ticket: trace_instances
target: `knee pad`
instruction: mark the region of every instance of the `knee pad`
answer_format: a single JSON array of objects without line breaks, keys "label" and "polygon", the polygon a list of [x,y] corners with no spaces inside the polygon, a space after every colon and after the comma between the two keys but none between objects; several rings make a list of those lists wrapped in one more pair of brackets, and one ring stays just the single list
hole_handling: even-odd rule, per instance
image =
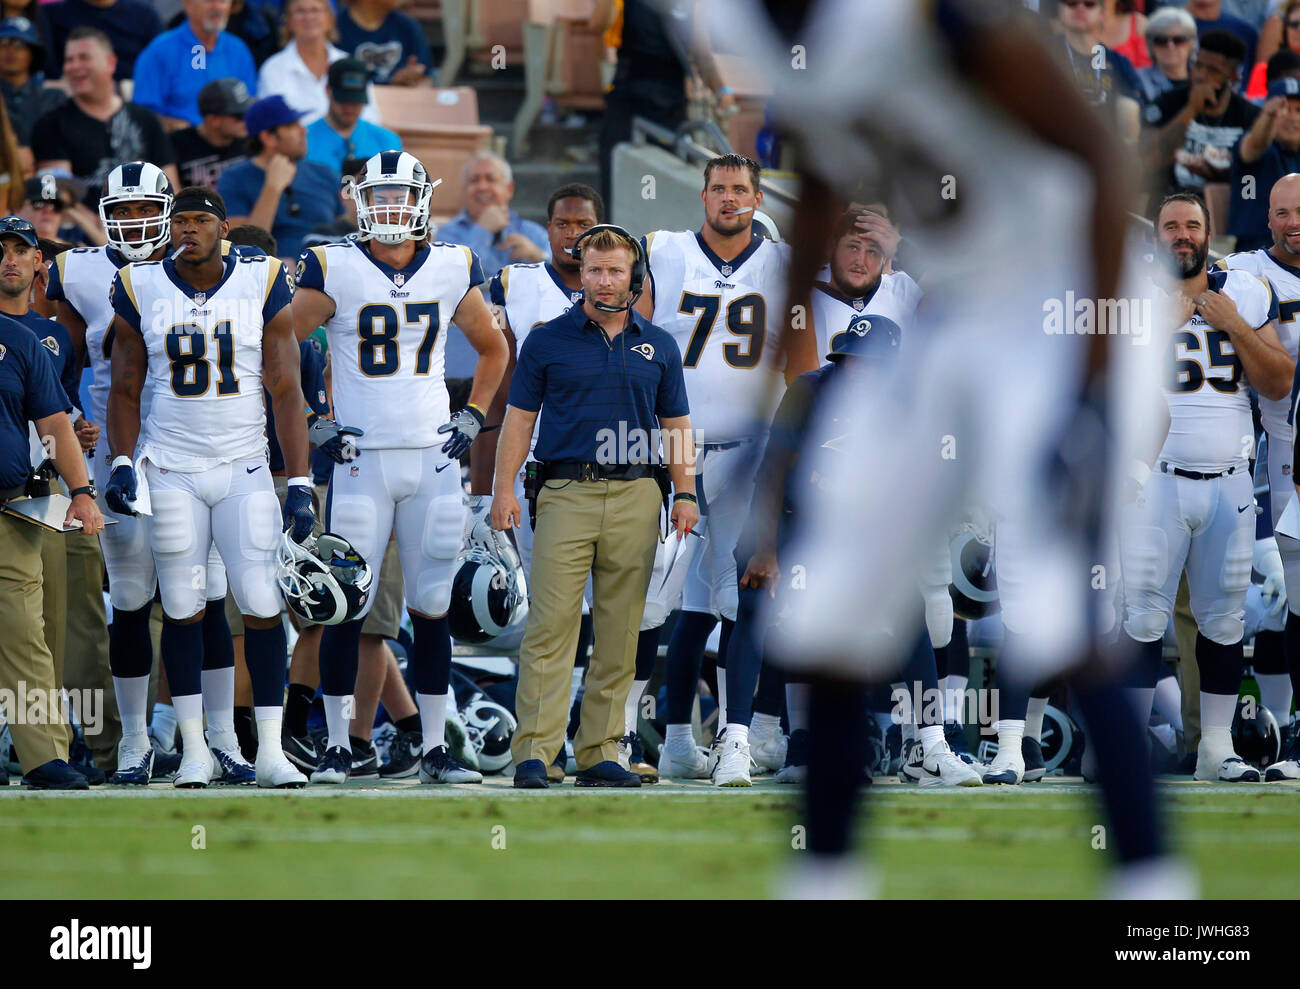
[{"label": "knee pad", "polygon": [[945,648],[951,639],[954,615],[953,602],[947,583],[941,586],[929,585],[923,588],[925,604],[925,620],[933,648]]},{"label": "knee pad", "polygon": [[463,544],[465,509],[461,499],[459,495],[436,497],[430,502],[426,517],[422,541],[422,552],[427,559],[437,561],[454,559],[459,553]]},{"label": "knee pad", "polygon": [[197,614],[206,604],[204,588],[193,586],[199,582],[187,580],[168,581],[160,578],[160,594],[164,615],[176,622],[183,622]]},{"label": "knee pad", "polygon": [[712,610],[721,617],[730,621],[735,621],[738,613],[739,597],[738,577],[734,566],[728,568],[716,578],[712,596]]},{"label": "knee pad", "polygon": [[1142,643],[1151,642],[1162,638],[1169,623],[1169,616],[1163,612],[1149,611],[1132,612],[1131,610],[1123,626],[1126,633],[1135,640]]},{"label": "knee pad", "polygon": [[246,557],[255,559],[274,552],[279,544],[282,521],[282,515],[277,498],[272,491],[257,491],[241,500],[239,508],[241,549]]},{"label": "knee pad", "polygon": [[206,571],[207,601],[219,601],[224,599],[228,592],[228,583],[226,570],[214,544],[209,553]]},{"label": "knee pad", "polygon": [[1250,583],[1253,560],[1254,542],[1254,526],[1248,528],[1244,527],[1234,532],[1228,542],[1221,572],[1220,583],[1221,590],[1230,595],[1235,595],[1240,599],[1244,599],[1244,594]]},{"label": "knee pad", "polygon": [[[260,618],[271,618],[280,614],[282,603],[281,593],[275,581],[262,578],[246,581],[243,590],[244,601],[241,607],[241,613]],[[218,606],[214,601],[213,606]]]},{"label": "knee pad", "polygon": [[1220,645],[1232,645],[1238,642],[1243,638],[1244,630],[1243,616],[1239,613],[1234,615],[1212,615],[1197,623],[1199,630],[1204,637]]},{"label": "knee pad", "polygon": [[1153,526],[1139,526],[1129,530],[1122,541],[1122,575],[1126,591],[1131,595],[1163,587],[1167,577],[1168,563],[1168,541],[1164,530]]},{"label": "knee pad", "polygon": [[194,537],[193,514],[191,510],[192,496],[183,491],[171,489],[163,489],[152,492],[153,519],[151,529],[151,542],[154,553],[160,556],[171,556],[183,554],[189,551],[193,545]]},{"label": "knee pad", "polygon": [[378,542],[378,535],[375,531],[376,508],[371,498],[357,495],[340,495],[331,499],[329,531],[346,539],[371,566],[377,576],[389,535],[384,533],[382,543]]}]

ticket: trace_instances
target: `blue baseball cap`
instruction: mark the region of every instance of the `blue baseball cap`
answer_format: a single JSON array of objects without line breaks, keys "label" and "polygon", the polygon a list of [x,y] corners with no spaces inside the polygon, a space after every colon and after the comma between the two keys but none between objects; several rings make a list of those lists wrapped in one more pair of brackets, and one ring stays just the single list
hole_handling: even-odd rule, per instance
[{"label": "blue baseball cap", "polygon": [[888,361],[897,358],[902,334],[901,329],[895,321],[883,316],[868,314],[854,318],[846,329],[832,338],[826,359],[837,362],[847,356],[862,359]]},{"label": "blue baseball cap", "polygon": [[18,216],[10,215],[0,219],[0,239],[6,236],[16,236],[33,248],[39,248],[39,243],[36,231],[33,224],[29,221]]},{"label": "blue baseball cap", "polygon": [[1267,87],[1267,97],[1283,96],[1290,98],[1300,98],[1300,81],[1293,77],[1286,77],[1276,80]]},{"label": "blue baseball cap", "polygon": [[22,41],[35,50],[34,60],[44,57],[44,48],[39,34],[36,28],[28,18],[19,16],[3,19],[0,23],[0,39],[14,39]]},{"label": "blue baseball cap", "polygon": [[306,115],[307,111],[298,111],[289,106],[281,95],[273,95],[254,102],[244,114],[244,121],[249,135],[254,136],[283,125],[294,122]]}]

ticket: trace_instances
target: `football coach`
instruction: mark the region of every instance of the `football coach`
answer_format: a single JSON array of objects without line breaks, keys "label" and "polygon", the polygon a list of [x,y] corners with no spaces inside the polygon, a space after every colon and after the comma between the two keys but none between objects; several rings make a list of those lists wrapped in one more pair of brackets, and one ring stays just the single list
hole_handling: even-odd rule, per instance
[{"label": "football coach", "polygon": [[516,788],[547,788],[547,769],[563,745],[583,593],[589,572],[592,578],[594,639],[575,747],[579,786],[640,786],[640,779],[617,763],[617,742],[625,733],[623,705],[633,677],[638,636],[670,481],[674,492],[669,518],[679,540],[698,522],[693,470],[694,448],[679,348],[670,335],[632,310],[647,274],[641,245],[623,228],[605,224],[590,227],[570,252],[580,264],[583,299],[562,315],[531,330],[520,348],[497,452],[491,518],[495,530],[521,525],[521,510],[512,486],[525,462],[535,426],[542,411],[533,461],[525,474],[525,495],[536,515],[530,578],[530,610],[520,653],[516,708],[518,724],[512,743]]},{"label": "football coach", "polygon": [[[42,568],[42,529],[31,522],[0,512],[0,698],[10,699],[4,712],[28,787],[47,789],[86,789],[87,779],[67,764],[69,734],[58,704],[54,661],[44,638]],[[87,464],[68,415],[69,402],[39,339],[28,327],[7,316],[0,316],[0,503],[24,500],[32,473],[28,421],[34,422],[53,458],[56,470],[69,486],[72,499],[63,524],[79,522],[84,532],[93,535],[103,530],[103,520],[87,475]],[[19,697],[43,696],[48,702],[21,711]],[[28,723],[28,714],[41,706],[45,709],[37,724]]]}]

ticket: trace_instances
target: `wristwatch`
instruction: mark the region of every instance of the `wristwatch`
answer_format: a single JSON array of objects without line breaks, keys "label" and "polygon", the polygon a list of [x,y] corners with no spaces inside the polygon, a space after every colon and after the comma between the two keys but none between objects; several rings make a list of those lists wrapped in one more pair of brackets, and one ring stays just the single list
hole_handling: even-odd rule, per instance
[{"label": "wristwatch", "polygon": [[73,498],[81,494],[87,495],[93,500],[97,498],[97,490],[93,483],[69,490],[69,496]]}]

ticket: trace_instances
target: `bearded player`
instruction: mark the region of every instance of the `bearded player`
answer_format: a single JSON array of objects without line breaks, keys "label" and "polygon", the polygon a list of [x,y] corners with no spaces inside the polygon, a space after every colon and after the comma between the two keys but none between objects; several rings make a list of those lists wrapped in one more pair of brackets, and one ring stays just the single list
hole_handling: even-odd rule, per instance
[{"label": "bearded player", "polygon": [[[259,744],[255,775],[259,787],[303,787],[307,781],[284,756],[280,745],[286,644],[275,561],[282,525],[299,542],[309,537],[314,523],[308,474],[308,440],[291,308],[292,276],[281,261],[263,256],[243,256],[221,249],[228,228],[222,198],[207,188],[189,187],[177,194],[170,219],[174,253],[164,260],[127,264],[112,279],[112,378],[107,421],[112,467],[104,498],[118,515],[152,512],[151,542],[164,611],[163,655],[185,752],[173,785],[183,788],[204,788],[219,771],[204,739],[201,688],[206,593],[202,576],[213,543],[226,565],[229,585],[245,621],[245,655],[252,683]],[[282,515],[268,467],[263,386],[270,395],[280,443],[291,476]],[[148,381],[154,396],[146,416],[140,398]]]},{"label": "bearded player", "polygon": [[[358,238],[305,250],[298,260],[294,320],[301,337],[324,324],[332,357],[333,401],[340,420],[363,430],[354,462],[333,470],[326,527],[349,541],[365,559],[378,559],[394,531],[414,630],[410,661],[424,738],[419,777],[424,783],[476,783],[483,777],[452,758],[444,741],[452,646],[446,618],[465,521],[458,461],[477,436],[509,358],[506,342],[477,286],[484,280],[479,260],[467,247],[427,242],[432,185],[421,162],[407,152],[385,151],[369,159],[352,192],[357,202]],[[329,737],[312,782],[341,783],[347,779],[351,763],[347,710],[355,685],[363,614],[355,620],[326,628],[320,650],[321,680]],[[452,320],[480,355],[468,405],[452,416],[443,372],[445,337]]]}]

